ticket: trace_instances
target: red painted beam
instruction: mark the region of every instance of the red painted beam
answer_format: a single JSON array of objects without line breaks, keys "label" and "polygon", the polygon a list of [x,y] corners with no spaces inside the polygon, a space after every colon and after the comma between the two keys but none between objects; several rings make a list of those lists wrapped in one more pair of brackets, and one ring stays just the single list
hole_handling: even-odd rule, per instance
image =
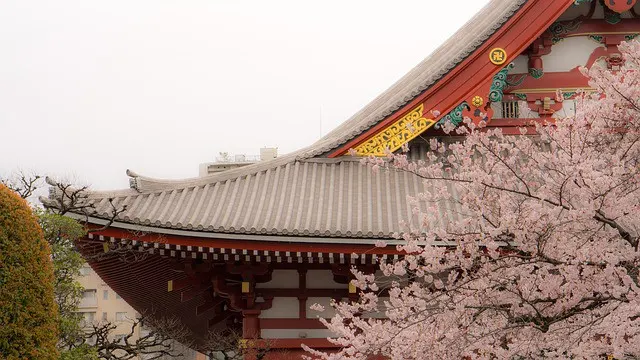
[{"label": "red painted beam", "polygon": [[[106,237],[122,238],[153,243],[166,244],[197,247],[219,248],[232,249],[245,249],[251,251],[257,250],[259,251],[304,252],[341,253],[372,254],[380,255],[387,254],[401,254],[401,252],[397,251],[395,246],[389,246],[382,248],[364,244],[332,243],[333,244],[321,243],[310,243],[271,241],[236,240],[226,239],[203,238],[156,233],[137,234],[124,229],[112,228],[108,228],[95,233],[94,235],[102,235]],[[160,227],[157,231],[163,231]]]},{"label": "red painted beam", "polygon": [[[625,34],[633,34],[640,33],[640,19],[634,18],[625,18],[624,20],[616,24],[607,23],[604,19],[592,19],[582,20],[581,24],[575,29],[567,32],[559,37],[569,37],[589,35]],[[572,21],[564,21],[560,23],[569,23]]]},{"label": "red painted beam", "polygon": [[498,127],[502,128],[509,127],[517,127],[534,126],[535,123],[543,124],[548,121],[552,122],[555,120],[551,118],[506,118],[504,119],[492,119],[487,125],[487,127]]},{"label": "red painted beam", "polygon": [[263,329],[327,329],[319,320],[315,319],[306,319],[284,318],[260,318],[260,328]]},{"label": "red painted beam", "polygon": [[[345,285],[345,289],[308,289],[304,290],[304,295],[308,297],[329,297],[333,298],[336,297],[345,298],[349,296],[348,290]],[[289,297],[297,297],[302,294],[302,290],[298,289],[282,289],[260,288],[256,288],[255,291],[257,296]]]},{"label": "red painted beam", "polygon": [[312,348],[317,349],[335,349],[340,348],[340,346],[330,343],[327,339],[323,338],[308,338],[304,339],[262,339],[254,340],[256,347],[264,346],[268,346],[274,349],[300,349],[302,344],[304,344]]}]

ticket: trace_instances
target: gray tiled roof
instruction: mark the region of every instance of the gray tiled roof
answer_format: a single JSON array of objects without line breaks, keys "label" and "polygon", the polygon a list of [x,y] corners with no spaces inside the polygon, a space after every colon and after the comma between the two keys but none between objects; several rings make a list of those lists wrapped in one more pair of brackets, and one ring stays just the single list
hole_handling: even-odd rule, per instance
[{"label": "gray tiled roof", "polygon": [[108,201],[111,197],[116,206],[127,205],[127,210],[118,221],[133,224],[217,233],[327,237],[388,238],[394,233],[401,231],[400,221],[410,219],[411,214],[407,202],[407,195],[413,195],[424,190],[422,181],[403,173],[373,173],[350,157],[330,159],[323,156],[374,125],[411,100],[437,81],[479,46],[505,22],[527,0],[493,0],[450,39],[390,88],[344,123],[311,146],[273,160],[243,167],[204,177],[180,180],[163,180],[147,178],[129,171],[131,189],[108,192],[90,192],[89,197],[95,204],[98,216],[108,217],[111,206]]},{"label": "gray tiled roof", "polygon": [[[376,173],[349,156],[336,159],[312,159],[285,163],[263,171],[251,172],[238,176],[220,176],[207,182],[162,188],[152,180],[140,177],[131,178],[138,183],[138,190],[132,189],[116,192],[95,192],[88,195],[94,204],[97,217],[108,218],[112,215],[112,206],[108,198],[117,209],[125,205],[127,209],[118,220],[122,222],[166,228],[223,233],[328,237],[391,238],[393,233],[402,231],[399,224],[402,220],[416,223],[417,219],[413,218],[406,197],[423,192],[427,186],[419,178],[405,172],[383,171]],[[426,150],[426,144],[422,143],[413,147],[413,156],[417,156]]]}]

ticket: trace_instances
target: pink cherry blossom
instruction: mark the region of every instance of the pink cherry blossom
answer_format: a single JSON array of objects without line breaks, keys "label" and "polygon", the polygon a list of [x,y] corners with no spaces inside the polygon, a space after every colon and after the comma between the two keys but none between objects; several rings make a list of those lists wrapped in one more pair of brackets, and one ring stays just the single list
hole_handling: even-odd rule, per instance
[{"label": "pink cherry blossom", "polygon": [[[462,141],[430,139],[430,151],[420,164],[409,160],[406,153],[393,153],[384,158],[369,157],[362,161],[378,171],[402,171],[423,181],[426,190],[410,200],[413,230],[399,235],[401,242],[396,249],[406,254],[397,261],[380,263],[381,276],[354,271],[354,283],[360,290],[359,301],[334,303],[335,317],[321,322],[338,337],[329,340],[342,348],[337,354],[308,349],[313,356],[326,360],[367,358],[377,354],[392,359],[596,359],[612,356],[618,359],[640,358],[640,51],[638,41],[619,45],[625,64],[620,71],[613,72],[598,66],[583,70],[595,92],[581,92],[575,99],[576,115],[530,129],[517,136],[504,136],[499,128],[477,130],[467,124]],[[383,313],[385,317],[370,317],[371,313]],[[456,127],[444,124],[449,133]]]}]

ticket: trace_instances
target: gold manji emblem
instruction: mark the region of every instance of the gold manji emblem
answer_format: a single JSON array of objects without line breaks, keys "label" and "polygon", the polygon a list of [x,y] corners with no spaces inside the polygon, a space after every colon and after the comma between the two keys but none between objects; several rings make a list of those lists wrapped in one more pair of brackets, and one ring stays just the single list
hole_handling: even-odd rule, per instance
[{"label": "gold manji emblem", "polygon": [[489,56],[491,62],[495,65],[500,65],[504,64],[507,60],[507,54],[505,50],[501,48],[495,48],[490,51]]}]

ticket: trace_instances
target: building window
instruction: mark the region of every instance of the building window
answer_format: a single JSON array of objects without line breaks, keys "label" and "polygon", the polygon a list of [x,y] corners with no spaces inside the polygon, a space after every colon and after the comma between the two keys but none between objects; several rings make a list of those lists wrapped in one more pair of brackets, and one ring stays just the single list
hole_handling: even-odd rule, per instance
[{"label": "building window", "polygon": [[116,299],[122,299],[121,296],[116,293]]},{"label": "building window", "polygon": [[501,103],[502,107],[502,117],[505,118],[519,118],[519,105],[517,101],[504,101]]},{"label": "building window", "polygon": [[88,290],[84,290],[83,295],[79,306],[82,307],[92,307],[97,306],[97,299],[96,294],[97,290],[95,289],[92,289]]},{"label": "building window", "polygon": [[108,290],[103,290],[103,300],[108,300]]},{"label": "building window", "polygon": [[94,321],[95,319],[95,313],[91,312],[85,312],[83,314],[85,321],[89,322],[90,323]]},{"label": "building window", "polygon": [[83,299],[88,300],[94,300],[96,297],[96,291],[95,289],[91,289],[89,290],[85,290],[83,293]]},{"label": "building window", "polygon": [[107,312],[103,312],[102,315],[102,321],[105,321],[106,323],[107,319]]},{"label": "building window", "polygon": [[90,326],[95,320],[95,312],[85,312],[81,313],[83,317],[82,321],[82,325],[86,327],[86,326]]},{"label": "building window", "polygon": [[126,312],[116,312],[116,315],[115,320],[118,321],[125,321],[126,319]]}]

